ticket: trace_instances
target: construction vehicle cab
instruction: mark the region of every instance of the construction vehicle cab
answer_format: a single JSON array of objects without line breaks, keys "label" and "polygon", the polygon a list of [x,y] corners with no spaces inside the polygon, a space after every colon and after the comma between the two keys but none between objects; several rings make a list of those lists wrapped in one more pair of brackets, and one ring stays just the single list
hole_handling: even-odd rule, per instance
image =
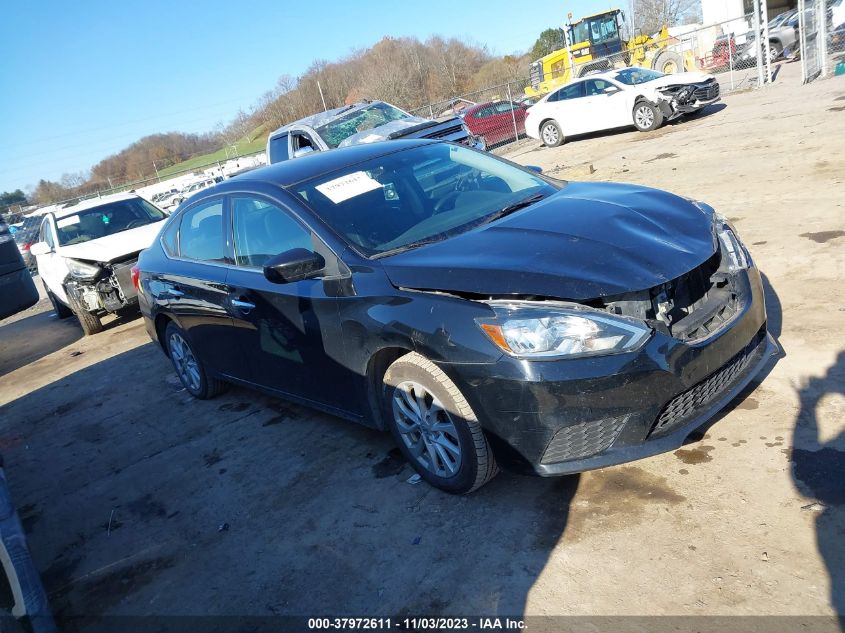
[{"label": "construction vehicle cab", "polygon": [[695,66],[693,58],[685,59],[677,53],[667,48],[671,40],[666,25],[655,38],[642,34],[626,41],[622,36],[622,27],[625,17],[621,9],[613,9],[572,21],[572,13],[568,15],[569,23],[561,31],[563,43],[561,48],[532,63],[530,69],[530,85],[525,90],[525,94],[530,97],[541,96],[575,79],[590,73],[631,66],[645,67],[668,73],[683,72],[688,66],[691,70]]}]

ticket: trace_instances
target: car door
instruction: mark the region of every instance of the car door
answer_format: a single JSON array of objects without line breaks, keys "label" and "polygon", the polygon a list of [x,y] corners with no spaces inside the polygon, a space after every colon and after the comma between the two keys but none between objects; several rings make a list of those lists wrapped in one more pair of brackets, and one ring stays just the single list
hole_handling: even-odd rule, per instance
[{"label": "car door", "polygon": [[43,220],[39,232],[38,242],[46,243],[50,251],[36,256],[37,267],[42,280],[52,293],[65,304],[69,302],[63,282],[69,271],[61,255],[57,252],[59,248],[52,215],[46,215]]},{"label": "car door", "polygon": [[287,283],[272,283],[263,275],[263,266],[273,256],[295,248],[301,248],[320,253],[327,262],[327,271],[338,269],[339,261],[331,250],[297,219],[282,202],[259,194],[245,193],[231,195],[232,220],[231,224],[234,264],[229,274],[231,312],[244,362],[252,371],[252,382],[294,396],[340,409],[348,406],[349,394],[339,387],[347,382],[350,376],[343,364],[344,350],[337,312],[337,300],[322,277]]},{"label": "car door", "polygon": [[238,377],[244,373],[238,350],[232,339],[233,321],[228,312],[229,291],[226,282],[229,263],[224,226],[224,195],[198,200],[179,214],[175,263],[169,273],[153,276],[157,298],[175,318],[204,362],[217,372]]},{"label": "car door", "polygon": [[507,140],[513,140],[515,135],[514,128],[514,120],[516,120],[517,130],[524,131],[524,122],[525,114],[524,109],[508,101],[500,101],[495,103],[493,107],[494,113],[491,119],[491,125],[495,131],[496,140],[493,142],[501,142]]},{"label": "car door", "polygon": [[585,131],[585,126],[583,109],[584,83],[580,81],[565,86],[552,94],[546,102],[553,118],[557,121],[565,135],[581,134]]},{"label": "car door", "polygon": [[[631,124],[633,116],[626,106],[626,94],[617,86],[604,78],[589,79],[584,82],[585,94],[582,100],[584,132],[591,132],[610,129]],[[613,92],[606,92],[609,88]]]}]

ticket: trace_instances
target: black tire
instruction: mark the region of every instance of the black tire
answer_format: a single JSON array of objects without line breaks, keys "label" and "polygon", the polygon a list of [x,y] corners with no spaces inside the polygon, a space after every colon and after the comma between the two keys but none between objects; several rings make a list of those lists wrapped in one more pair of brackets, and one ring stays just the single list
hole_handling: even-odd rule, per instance
[{"label": "black tire", "polygon": [[[565,138],[561,129],[555,120],[549,120],[542,123],[539,130],[539,134],[543,143],[548,147],[555,147],[559,146],[563,143]],[[547,134],[543,132],[547,130]]]},{"label": "black tire", "polygon": [[[635,104],[632,113],[633,123],[638,130],[642,132],[648,132],[658,129],[663,123],[664,118],[660,109],[655,105],[642,99]],[[646,114],[645,110],[651,111],[650,115]]]},{"label": "black tire", "polygon": [[54,311],[59,319],[67,319],[75,313],[67,306],[55,297],[53,293],[49,289],[46,284],[42,282],[46,293]]},{"label": "black tire", "polygon": [[[227,383],[217,378],[210,376],[206,370],[200,358],[196,354],[184,331],[175,323],[171,321],[165,329],[165,339],[168,355],[180,380],[187,391],[196,398],[201,400],[213,398],[225,390]],[[193,384],[180,364],[178,353],[174,355],[174,349],[178,344],[174,337],[178,337],[181,342],[186,346],[196,364],[197,374],[197,382]]]},{"label": "black tire", "polygon": [[85,335],[88,336],[102,332],[104,328],[101,320],[98,316],[87,311],[81,308],[77,308],[74,312]]},{"label": "black tire", "polygon": [[[450,378],[434,363],[414,351],[395,360],[386,371],[383,381],[382,401],[385,419],[397,444],[405,457],[415,470],[431,485],[451,494],[466,494],[478,489],[495,476],[498,470],[492,450],[482,429],[470,405]],[[460,453],[460,463],[456,465],[456,472],[448,476],[439,475],[423,462],[427,459],[424,455],[416,457],[407,444],[402,432],[397,417],[402,415],[394,402],[394,395],[401,399],[397,387],[404,387],[411,382],[418,384],[428,393],[423,400],[433,406],[435,397],[443,407],[434,416],[434,422],[445,422],[451,425],[451,430],[443,432],[432,430],[431,434],[439,438],[424,440],[420,431],[418,445],[432,446],[442,436],[447,436],[453,445],[456,438]]]},{"label": "black tire", "polygon": [[673,51],[665,50],[656,55],[652,63],[652,69],[668,74],[672,74],[685,71],[683,59],[680,54]]}]

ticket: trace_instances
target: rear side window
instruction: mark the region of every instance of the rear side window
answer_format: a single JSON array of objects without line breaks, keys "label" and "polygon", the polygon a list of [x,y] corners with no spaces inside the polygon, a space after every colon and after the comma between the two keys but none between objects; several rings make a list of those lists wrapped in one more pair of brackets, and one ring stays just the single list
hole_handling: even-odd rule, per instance
[{"label": "rear side window", "polygon": [[218,199],[190,209],[183,214],[180,224],[178,239],[180,256],[184,258],[208,262],[225,263],[225,249],[223,227],[223,201]]},{"label": "rear side window", "polygon": [[272,257],[280,253],[296,248],[314,249],[311,233],[285,211],[277,206],[257,197],[235,197],[232,204],[234,228],[234,241],[236,265],[251,268],[260,268]]},{"label": "rear side window", "polygon": [[288,134],[286,133],[276,137],[271,138],[269,144],[269,153],[268,160],[271,164],[287,160],[289,159],[288,150]]},{"label": "rear side window", "polygon": [[562,101],[582,97],[584,94],[584,82],[579,82],[565,87],[552,94],[548,101]]},{"label": "rear side window", "polygon": [[178,253],[178,244],[177,242],[180,222],[176,219],[173,220],[162,234],[161,241],[165,251],[170,256],[176,256]]}]

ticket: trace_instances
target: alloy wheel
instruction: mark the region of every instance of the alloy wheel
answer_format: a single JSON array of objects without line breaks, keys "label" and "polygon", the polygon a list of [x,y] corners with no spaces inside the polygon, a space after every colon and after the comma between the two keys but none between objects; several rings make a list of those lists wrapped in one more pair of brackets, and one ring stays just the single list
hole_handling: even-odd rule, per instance
[{"label": "alloy wheel", "polygon": [[187,343],[180,334],[174,333],[170,335],[169,344],[172,360],[182,383],[188,388],[193,391],[199,391],[201,383],[199,365],[196,359]]},{"label": "alloy wheel", "polygon": [[635,113],[635,120],[639,128],[648,128],[654,123],[654,113],[650,107],[643,105],[638,108]]},{"label": "alloy wheel", "polygon": [[556,128],[552,125],[547,125],[543,127],[542,135],[544,142],[548,145],[553,145],[557,143],[559,139],[559,136]]},{"label": "alloy wheel", "polygon": [[394,391],[392,401],[393,414],[401,439],[418,464],[436,476],[447,478],[456,475],[461,465],[461,454],[460,441],[456,427],[449,414],[443,407],[440,401],[423,386],[413,381],[406,381],[399,384]]}]

